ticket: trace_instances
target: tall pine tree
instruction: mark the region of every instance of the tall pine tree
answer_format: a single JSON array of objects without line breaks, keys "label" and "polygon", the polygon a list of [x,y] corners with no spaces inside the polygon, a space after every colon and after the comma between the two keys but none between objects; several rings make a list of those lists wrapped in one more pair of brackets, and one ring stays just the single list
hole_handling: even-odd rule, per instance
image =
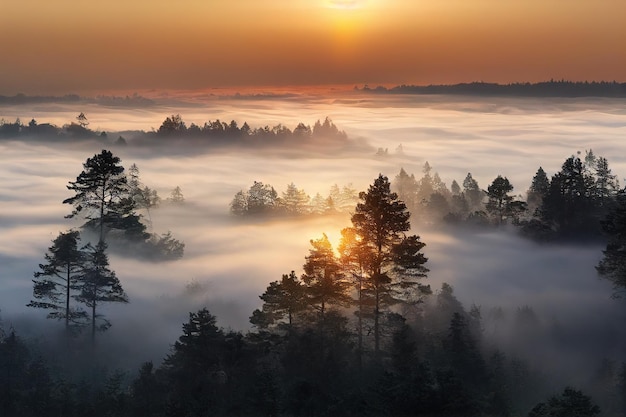
[{"label": "tall pine tree", "polygon": [[409,213],[404,203],[398,199],[397,194],[391,192],[388,179],[381,174],[369,188],[367,192],[361,192],[359,196],[361,201],[357,206],[351,219],[355,233],[367,252],[365,269],[364,294],[370,299],[373,306],[371,317],[373,321],[374,352],[377,359],[380,354],[381,328],[381,316],[388,307],[402,300],[417,300],[422,294],[430,292],[430,288],[419,283],[419,279],[426,276],[428,270],[424,265],[427,259],[421,251],[425,245],[417,235],[407,236],[405,232],[410,230]]}]

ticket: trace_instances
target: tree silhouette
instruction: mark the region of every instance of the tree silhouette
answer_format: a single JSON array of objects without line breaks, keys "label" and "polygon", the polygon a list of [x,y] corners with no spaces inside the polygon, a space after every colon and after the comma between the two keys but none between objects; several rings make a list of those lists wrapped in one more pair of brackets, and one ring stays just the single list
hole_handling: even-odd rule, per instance
[{"label": "tree silhouette", "polygon": [[180,134],[184,134],[187,130],[185,123],[179,114],[167,117],[159,128],[157,132],[159,135],[166,136],[170,136]]},{"label": "tree silhouette", "polygon": [[596,267],[597,272],[604,278],[612,282],[614,291],[614,297],[620,297],[626,290],[626,189],[620,191],[615,200],[615,205],[609,212],[606,217],[601,223],[602,228],[604,232],[608,237],[608,242],[603,252],[604,256]]},{"label": "tree silhouette", "polygon": [[531,185],[527,192],[527,202],[530,208],[535,209],[542,206],[543,201],[544,197],[548,192],[550,186],[550,182],[545,172],[542,167],[539,167],[535,175],[532,180]]},{"label": "tree silhouette", "polygon": [[487,194],[488,200],[486,204],[486,210],[494,216],[498,225],[502,224],[504,218],[509,212],[509,207],[513,198],[507,194],[512,191],[513,187],[507,178],[498,175],[488,187]]},{"label": "tree silhouette", "polygon": [[170,195],[167,199],[168,202],[175,204],[183,204],[185,201],[182,191],[181,186],[177,186],[171,191]]},{"label": "tree silhouette", "polygon": [[549,224],[561,235],[580,235],[587,232],[596,230],[598,222],[594,219],[592,194],[593,196],[594,181],[590,174],[586,171],[580,158],[572,156],[563,163],[561,171],[553,176],[547,193],[544,197],[541,209],[542,220]]},{"label": "tree silhouette", "polygon": [[225,334],[216,324],[216,318],[205,307],[195,313],[189,313],[189,320],[183,324],[182,334],[174,344],[171,352],[164,361],[163,368],[167,389],[167,408],[170,415],[200,416],[205,415],[228,415],[228,413],[218,413],[217,409],[227,398],[226,393],[218,388],[228,382],[229,375],[226,370],[231,358],[236,362],[238,350],[233,346],[229,346],[229,334]]},{"label": "tree silhouette", "polygon": [[592,417],[600,413],[599,407],[593,403],[591,397],[585,395],[580,391],[576,390],[571,387],[566,387],[560,396],[554,396],[550,397],[547,403],[539,403],[529,412],[528,417]]},{"label": "tree silhouette", "polygon": [[247,202],[248,212],[251,214],[269,213],[276,207],[278,196],[276,191],[271,185],[260,182],[254,181],[254,183],[250,188],[247,195],[248,199]]},{"label": "tree silhouette", "polygon": [[341,239],[338,246],[338,250],[340,257],[340,262],[344,273],[348,274],[353,286],[355,295],[353,301],[357,309],[355,313],[357,317],[357,356],[359,371],[362,367],[364,320],[365,311],[367,307],[371,307],[371,303],[365,293],[366,287],[366,266],[369,264],[368,257],[371,253],[366,245],[353,227],[349,227],[341,230]]},{"label": "tree silhouette", "polygon": [[283,192],[279,202],[280,207],[288,213],[296,215],[303,214],[308,211],[308,207],[310,199],[304,190],[298,189],[293,182],[288,184],[285,192]]},{"label": "tree silhouette", "polygon": [[596,204],[603,209],[617,193],[619,189],[619,182],[616,175],[614,175],[609,167],[607,159],[603,157],[598,157],[595,161],[594,169],[595,183],[595,194]]},{"label": "tree silhouette", "polygon": [[[97,308],[103,303],[118,302],[127,303],[128,299],[114,271],[109,268],[109,264],[108,257],[106,253],[106,245],[103,241],[99,241],[95,247],[90,244],[85,246],[85,262],[81,279],[81,293],[75,298],[80,302],[86,305],[91,311],[91,330],[92,342],[95,342],[96,330],[103,331],[108,329],[111,325],[109,321],[99,314]],[[102,323],[97,326],[98,321]]]},{"label": "tree silhouette", "polygon": [[61,233],[53,240],[53,244],[45,255],[46,264],[39,264],[40,271],[34,273],[33,300],[26,306],[53,310],[46,317],[53,319],[64,320],[66,331],[70,331],[70,325],[82,325],[87,313],[80,309],[71,306],[70,302],[74,296],[73,292],[79,290],[81,279],[80,274],[82,270],[84,257],[82,252],[78,247],[79,231],[70,231],[65,233]]},{"label": "tree silhouette", "polygon": [[319,322],[323,327],[326,309],[329,304],[340,305],[346,306],[350,304],[350,298],[346,293],[348,283],[344,279],[341,266],[336,258],[331,245],[325,233],[322,238],[309,241],[313,247],[305,258],[303,281],[308,303],[314,307],[319,313]]},{"label": "tree silhouette", "polygon": [[367,252],[365,270],[366,274],[364,294],[372,300],[373,308],[374,355],[379,358],[381,331],[380,318],[384,309],[401,300],[418,299],[424,293],[428,293],[431,289],[418,283],[419,278],[425,277],[428,270],[424,265],[427,259],[420,250],[425,246],[416,235],[406,236],[405,232],[410,231],[409,214],[404,203],[398,200],[397,194],[391,192],[388,179],[381,174],[369,188],[367,192],[361,192],[359,196],[361,201],[356,207],[355,212],[351,218],[354,230]]},{"label": "tree silhouette", "polygon": [[413,174],[409,175],[402,167],[400,171],[396,176],[392,184],[392,187],[400,199],[405,202],[410,211],[414,211],[418,205],[418,198],[417,194],[418,190],[418,183]]},{"label": "tree silhouette", "polygon": [[120,158],[115,156],[108,150],[104,150],[99,154],[94,155],[83,164],[84,168],[75,181],[69,183],[67,188],[75,192],[75,196],[65,199],[62,203],[74,205],[74,209],[66,218],[72,218],[80,214],[89,221],[85,224],[99,230],[99,240],[104,241],[106,232],[105,225],[110,228],[123,229],[128,236],[146,238],[144,225],[139,221],[139,217],[134,213],[134,202],[128,191],[127,179],[124,173],[124,169],[120,164]]},{"label": "tree silhouette", "polygon": [[76,118],[78,123],[82,128],[86,128],[89,124],[89,122],[87,118],[83,112],[81,112]]},{"label": "tree silhouette", "polygon": [[283,323],[285,319],[288,330],[292,328],[296,315],[306,309],[307,303],[305,289],[301,281],[296,275],[293,270],[289,275],[283,274],[280,281],[271,282],[264,293],[259,298],[264,302],[261,310],[255,310],[250,320],[252,324],[261,329],[265,329],[277,323]]},{"label": "tree silhouette", "polygon": [[463,192],[469,205],[471,210],[478,208],[481,204],[484,194],[484,193],[480,188],[477,182],[472,176],[469,172],[463,182]]}]

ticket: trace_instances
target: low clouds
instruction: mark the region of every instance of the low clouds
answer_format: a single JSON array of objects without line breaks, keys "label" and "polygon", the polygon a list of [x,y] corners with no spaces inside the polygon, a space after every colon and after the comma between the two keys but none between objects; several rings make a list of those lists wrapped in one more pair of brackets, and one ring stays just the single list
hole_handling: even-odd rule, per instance
[{"label": "low clouds", "polygon": [[[553,99],[545,111],[526,100],[501,99],[475,103],[424,97],[418,103],[403,97],[364,103],[352,98],[336,103],[315,100],[291,101],[288,107],[281,101],[220,101],[221,110],[213,103],[190,109],[190,121],[198,123],[203,119],[238,120],[256,126],[280,122],[293,128],[298,121],[310,122],[328,116],[351,137],[361,137],[374,147],[389,148],[388,158],[362,153],[292,158],[277,153],[258,154],[245,149],[173,157],[130,147],[112,149],[126,168],[136,162],[143,182],[165,198],[176,185],[181,187],[187,203],[181,207],[165,205],[150,212],[154,233],[170,231],[187,245],[183,260],[153,264],[114,254],[110,262],[131,299],[127,306],[107,306],[102,310],[114,325],[102,341],[127,345],[133,360],[160,360],[177,336],[188,312],[207,306],[222,325],[239,330],[247,330],[249,314],[261,304],[258,298],[269,282],[294,269],[299,274],[311,240],[324,234],[337,238],[340,229],[350,225],[349,216],[241,222],[228,215],[228,204],[237,191],[248,188],[254,180],[273,185],[281,193],[291,181],[310,195],[327,195],[331,185],[352,183],[357,190],[365,190],[380,172],[393,179],[402,167],[418,176],[426,160],[448,185],[471,172],[483,189],[499,174],[509,177],[517,193],[524,194],[537,168],[542,165],[550,177],[568,155],[591,148],[599,155],[605,156],[619,178],[626,174],[623,144],[626,114],[610,101],[572,103]],[[611,285],[597,278],[593,267],[601,257],[601,245],[540,246],[515,236],[514,231],[465,232],[425,230],[414,230],[427,245],[425,249],[433,290],[448,281],[464,306],[481,305],[484,313],[499,305],[512,317],[519,306],[531,306],[547,329],[559,326],[565,339],[585,342],[558,345],[566,363],[558,363],[559,369],[590,356],[615,358],[625,350],[624,303],[610,299]],[[20,332],[36,334],[30,325],[54,330],[59,324],[45,320],[43,312],[25,308],[32,296],[32,276],[54,236],[80,224],[63,218],[71,209],[60,202],[70,195],[65,186],[78,175],[85,160],[101,150],[100,145],[26,144],[1,141],[0,190],[0,316],[5,324],[13,323]],[[90,107],[86,113],[91,120],[107,120],[106,130],[155,126],[173,109],[136,111],[132,123],[124,111]],[[29,108],[17,106],[1,116],[30,118]],[[62,117],[75,117],[76,110],[69,110]],[[403,155],[393,152],[402,143]],[[41,122],[49,120],[40,109]]]}]

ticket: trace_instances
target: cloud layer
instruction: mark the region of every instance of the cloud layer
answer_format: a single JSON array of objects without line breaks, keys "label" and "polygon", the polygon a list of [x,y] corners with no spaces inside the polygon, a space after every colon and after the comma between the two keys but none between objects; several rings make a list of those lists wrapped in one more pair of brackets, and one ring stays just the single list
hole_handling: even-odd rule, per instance
[{"label": "cloud layer", "polygon": [[[188,313],[206,305],[218,318],[221,325],[240,330],[248,329],[248,317],[260,304],[259,296],[268,284],[293,269],[299,274],[311,240],[325,233],[336,244],[340,229],[349,225],[349,216],[240,222],[228,215],[228,204],[237,191],[248,188],[255,180],[273,185],[280,193],[291,181],[311,195],[327,195],[331,185],[352,183],[357,190],[365,190],[380,172],[393,178],[402,167],[418,176],[426,160],[448,185],[455,179],[460,183],[469,171],[484,189],[499,174],[509,177],[517,193],[523,194],[540,164],[552,176],[567,156],[590,148],[607,159],[620,179],[626,172],[623,138],[626,127],[626,112],[613,101],[519,100],[502,99],[476,102],[438,98],[345,98],[341,99],[273,100],[223,100],[199,104],[183,109],[164,106],[156,109],[129,111],[91,106],[84,113],[106,130],[155,127],[170,113],[180,113],[185,120],[199,124],[209,119],[248,121],[251,126],[282,123],[292,128],[300,121],[310,122],[328,116],[351,137],[362,137],[375,147],[389,148],[390,157],[380,158],[362,153],[295,158],[282,156],[281,152],[258,154],[245,148],[216,153],[152,153],[145,148],[113,148],[125,167],[137,163],[142,181],[165,198],[176,185],[181,187],[187,202],[183,207],[164,206],[150,212],[154,233],[170,231],[187,245],[185,257],[177,262],[149,263],[113,254],[110,261],[131,299],[130,305],[104,307],[103,311],[114,323],[104,342],[123,346],[129,353],[129,361],[152,359],[158,362],[178,335]],[[581,360],[590,356],[617,358],[626,350],[623,301],[610,300],[611,286],[597,278],[594,268],[601,256],[601,245],[539,246],[515,236],[513,231],[469,233],[415,230],[425,243],[430,272],[428,280],[436,290],[443,282],[451,283],[464,306],[482,305],[485,311],[498,305],[513,315],[518,306],[532,306],[546,327],[558,324],[566,333],[587,341],[558,351],[570,360]],[[100,151],[100,145],[27,144],[4,141],[0,146],[2,161],[0,168],[0,315],[5,325],[13,323],[22,333],[36,335],[44,328],[53,333],[61,324],[44,320],[45,312],[25,308],[32,295],[31,279],[47,248],[58,233],[80,224],[63,218],[71,209],[60,202],[71,195],[64,186],[79,174],[85,159]],[[0,110],[4,119],[38,117],[43,121],[72,120],[76,109],[29,108],[17,106]],[[394,151],[402,143],[404,154],[396,155]],[[130,339],[138,343],[119,342]]]}]

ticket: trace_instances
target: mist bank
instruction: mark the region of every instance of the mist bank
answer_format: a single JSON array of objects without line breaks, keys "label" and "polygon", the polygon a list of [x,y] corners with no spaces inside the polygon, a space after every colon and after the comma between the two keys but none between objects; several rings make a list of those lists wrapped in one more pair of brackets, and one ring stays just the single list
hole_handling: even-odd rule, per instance
[{"label": "mist bank", "polygon": [[[242,221],[228,213],[234,195],[257,180],[283,191],[291,182],[311,195],[328,195],[333,184],[351,184],[356,191],[365,191],[380,172],[392,179],[402,169],[419,174],[427,160],[445,184],[464,179],[469,171],[483,188],[497,175],[506,175],[520,195],[526,192],[539,165],[550,175],[558,172],[565,157],[590,148],[608,158],[620,180],[626,171],[623,135],[626,124],[626,111],[615,101],[577,101],[491,100],[421,101],[404,96],[399,99],[380,98],[295,101],[240,100],[238,105],[222,101],[222,109],[209,112],[212,103],[194,109],[184,119],[199,125],[207,114],[219,114],[220,120],[248,120],[258,126],[321,119],[328,115],[349,137],[362,138],[374,147],[390,150],[383,156],[370,151],[338,154],[300,153],[298,159],[286,152],[246,152],[244,146],[201,153],[172,138],[172,146],[154,154],[149,147],[120,146],[112,149],[126,168],[136,162],[143,182],[164,197],[178,185],[186,198],[183,206],[163,205],[149,213],[154,233],[170,231],[185,244],[185,255],[181,260],[155,263],[114,252],[109,259],[128,295],[130,304],[104,307],[102,311],[111,321],[112,327],[100,340],[112,361],[129,370],[146,360],[161,363],[191,312],[208,306],[220,326],[245,331],[250,329],[249,317],[262,303],[259,297],[270,283],[293,270],[300,275],[311,241],[326,233],[333,246],[338,244],[341,229],[350,225],[349,212],[330,216],[248,218]],[[412,221],[412,232],[420,235],[430,271],[425,281],[437,292],[445,281],[454,288],[454,295],[468,311],[473,304],[480,306],[485,322],[485,342],[526,360],[532,368],[548,375],[555,393],[566,382],[586,384],[604,358],[618,363],[625,360],[624,300],[612,300],[610,283],[598,278],[594,267],[602,257],[602,243],[537,245],[505,227],[495,230],[436,229]],[[32,276],[52,240],[60,233],[83,223],[63,218],[70,210],[62,201],[71,195],[65,186],[79,174],[85,159],[102,150],[102,144],[95,140],[71,143],[0,141],[0,256],[3,264],[0,270],[0,316],[6,329],[11,325],[25,338],[44,342],[60,332],[61,323],[45,319],[45,313],[24,307],[32,297]],[[87,112],[91,129],[104,120],[119,120],[120,125],[160,122],[178,112],[167,111]],[[525,343],[515,331],[518,311],[533,310],[535,318]],[[79,112],[65,108],[70,120]]]}]

